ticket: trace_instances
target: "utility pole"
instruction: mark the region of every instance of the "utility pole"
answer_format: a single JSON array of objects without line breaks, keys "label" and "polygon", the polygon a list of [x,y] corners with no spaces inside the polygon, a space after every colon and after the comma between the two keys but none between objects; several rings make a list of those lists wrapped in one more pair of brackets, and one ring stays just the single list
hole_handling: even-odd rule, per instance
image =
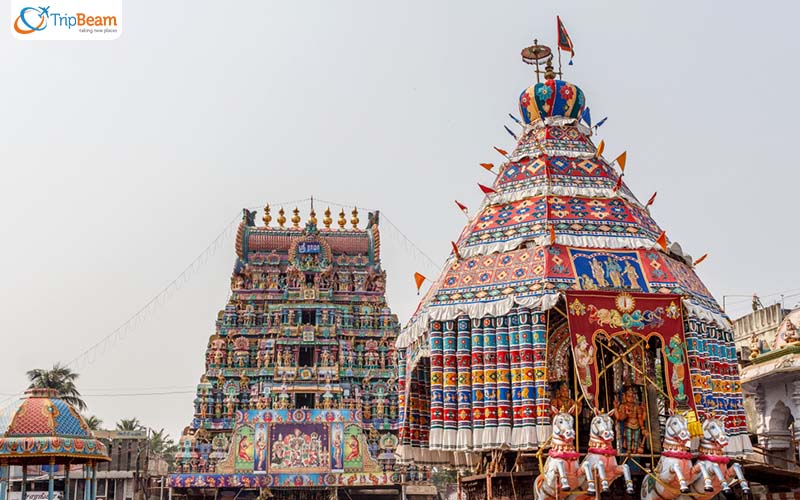
[{"label": "utility pole", "polygon": [[145,481],[144,494],[146,500],[149,498],[149,486],[150,482],[149,469],[149,465],[150,449],[151,439],[150,434],[152,430],[151,428],[147,427],[146,434],[145,455],[145,459],[144,472],[143,470]]}]

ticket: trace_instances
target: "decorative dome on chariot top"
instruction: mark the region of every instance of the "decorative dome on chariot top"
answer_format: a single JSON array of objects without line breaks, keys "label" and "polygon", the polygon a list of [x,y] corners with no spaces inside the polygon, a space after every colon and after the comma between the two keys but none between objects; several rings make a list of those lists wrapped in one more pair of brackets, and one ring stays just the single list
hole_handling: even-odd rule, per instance
[{"label": "decorative dome on chariot top", "polygon": [[581,89],[572,83],[554,79],[549,79],[532,85],[522,92],[519,99],[519,109],[523,120],[527,125],[546,117],[558,116],[575,119],[580,118],[585,108],[585,98]]}]

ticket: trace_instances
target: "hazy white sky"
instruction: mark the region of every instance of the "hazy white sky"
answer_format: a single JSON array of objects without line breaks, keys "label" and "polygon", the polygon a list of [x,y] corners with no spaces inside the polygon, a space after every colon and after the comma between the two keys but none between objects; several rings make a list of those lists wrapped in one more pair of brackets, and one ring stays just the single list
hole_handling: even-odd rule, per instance
[{"label": "hazy white sky", "polygon": [[[798,84],[796,21],[800,7],[793,2],[695,1],[690,2],[374,1],[236,2],[126,0],[124,34],[115,42],[23,42],[1,35],[3,107],[0,123],[0,273],[1,399],[26,387],[25,370],[71,359],[119,325],[181,271],[243,208],[310,196],[382,210],[407,236],[440,263],[465,222],[452,199],[477,208],[481,195],[475,183],[492,181],[477,163],[500,160],[491,146],[512,147],[512,140],[503,129],[521,91],[534,80],[531,68],[520,61],[519,50],[536,38],[553,45],[556,13],[562,16],[576,47],[575,63],[564,77],[582,86],[595,119],[610,116],[602,131],[608,157],[628,149],[627,183],[643,201],[658,189],[653,215],[669,235],[693,255],[711,254],[697,271],[721,302],[722,294],[772,293],[800,287],[793,254],[799,243],[796,228],[798,166],[793,154],[798,106],[793,90]],[[193,389],[204,367],[204,351],[217,311],[224,305],[234,258],[232,238],[227,238],[218,252],[153,315],[91,362],[80,365],[80,385],[92,412],[111,425],[120,418],[136,416],[150,426],[178,434],[191,418]],[[395,232],[384,226],[384,265],[389,274],[389,301],[404,322],[417,304],[411,273],[432,273],[429,264],[406,249]],[[748,298],[728,307],[733,317],[748,310]],[[179,394],[122,397],[109,394],[175,391]],[[791,307],[800,297],[786,298]]]}]

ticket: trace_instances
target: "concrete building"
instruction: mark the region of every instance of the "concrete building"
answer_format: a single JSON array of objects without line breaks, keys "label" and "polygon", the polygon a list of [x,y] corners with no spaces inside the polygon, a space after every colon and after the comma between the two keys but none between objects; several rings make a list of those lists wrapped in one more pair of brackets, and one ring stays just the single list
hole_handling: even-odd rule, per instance
[{"label": "concrete building", "polygon": [[776,334],[781,323],[786,315],[790,311],[783,309],[781,304],[777,303],[766,307],[760,308],[753,312],[735,320],[733,323],[734,329],[734,340],[738,352],[742,359],[748,359],[751,346],[751,341],[754,336],[758,339],[765,345],[771,345],[774,341]]},{"label": "concrete building", "polygon": [[800,309],[788,312],[777,304],[757,311],[734,321],[735,340],[741,357],[741,376],[742,388],[746,395],[746,409],[749,429],[757,442],[750,460],[769,466],[771,471],[800,472],[800,458],[798,454],[800,438],[800,425],[797,421],[800,416],[800,336],[797,331],[800,320]]}]

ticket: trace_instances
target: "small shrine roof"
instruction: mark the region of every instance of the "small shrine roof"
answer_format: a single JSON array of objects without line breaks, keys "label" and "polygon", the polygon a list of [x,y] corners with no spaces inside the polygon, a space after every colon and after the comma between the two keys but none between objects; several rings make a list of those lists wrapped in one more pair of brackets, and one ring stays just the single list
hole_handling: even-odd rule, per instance
[{"label": "small shrine roof", "polygon": [[53,460],[57,463],[79,463],[91,461],[110,461],[105,445],[95,438],[82,416],[55,391],[51,389],[28,389],[23,397],[0,410],[0,462],[19,464],[48,463]]}]

